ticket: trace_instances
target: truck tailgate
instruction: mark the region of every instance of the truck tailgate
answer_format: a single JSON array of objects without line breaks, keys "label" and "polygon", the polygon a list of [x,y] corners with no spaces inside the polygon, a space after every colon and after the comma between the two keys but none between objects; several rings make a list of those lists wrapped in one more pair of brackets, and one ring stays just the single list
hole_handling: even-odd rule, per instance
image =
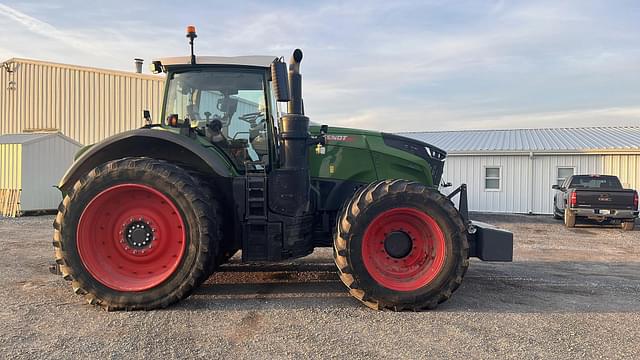
[{"label": "truck tailgate", "polygon": [[625,190],[597,189],[575,189],[577,197],[577,207],[604,209],[630,209],[634,208],[634,191],[626,189]]}]

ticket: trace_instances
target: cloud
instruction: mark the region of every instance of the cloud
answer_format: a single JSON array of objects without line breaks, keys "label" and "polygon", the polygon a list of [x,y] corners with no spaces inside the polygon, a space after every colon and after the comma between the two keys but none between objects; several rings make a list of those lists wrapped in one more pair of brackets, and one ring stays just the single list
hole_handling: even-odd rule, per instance
[{"label": "cloud", "polygon": [[[73,36],[70,34],[59,30],[55,27],[45,22],[30,16],[6,5],[0,3],[0,15],[21,25],[28,31],[38,36],[47,38],[60,44],[70,46],[76,49],[90,53],[97,50],[97,47],[89,45],[85,42],[79,40],[77,35]],[[11,29],[15,29],[15,27],[4,27]]]},{"label": "cloud", "polygon": [[430,131],[464,129],[521,128],[585,127],[586,126],[640,126],[640,106],[581,109],[575,109],[563,111],[545,112],[512,113],[499,115],[482,113],[472,109],[454,110],[448,108],[433,106],[429,106],[416,110],[405,110],[392,107],[382,107],[374,109],[360,111],[353,114],[345,114],[341,117],[337,116],[326,123],[336,126],[359,127],[368,129],[392,132]]},{"label": "cloud", "polygon": [[202,11],[188,12],[177,5],[159,2],[148,5],[137,2],[135,11],[128,2],[116,1],[99,5],[84,2],[70,3],[52,0],[44,4],[34,2],[0,5],[0,27],[12,30],[0,39],[0,56],[17,56],[127,70],[132,69],[132,58],[137,57],[148,59],[188,52],[182,26],[192,22],[200,29],[195,51],[200,54],[231,55],[266,53],[288,57],[293,48],[302,47],[305,52],[303,68],[306,112],[316,121],[349,126],[398,131],[423,129],[551,126],[556,122],[560,126],[600,125],[635,122],[635,104],[640,103],[640,50],[639,25],[630,6],[572,0],[560,2],[548,0],[529,2],[495,1],[491,2],[463,1],[451,3],[442,0],[286,2],[280,6],[260,1],[232,2],[211,10],[211,3],[195,1],[191,6]]}]

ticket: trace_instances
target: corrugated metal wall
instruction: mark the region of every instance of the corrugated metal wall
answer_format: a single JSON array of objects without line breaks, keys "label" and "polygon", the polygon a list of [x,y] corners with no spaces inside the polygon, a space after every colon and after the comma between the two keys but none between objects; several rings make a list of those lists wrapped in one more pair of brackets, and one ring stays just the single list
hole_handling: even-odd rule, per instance
[{"label": "corrugated metal wall", "polygon": [[75,144],[60,136],[49,136],[43,140],[24,144],[22,154],[22,180],[21,211],[56,209],[62,199],[60,191],[55,187],[73,161],[75,153],[79,150],[79,145]]},{"label": "corrugated metal wall", "polygon": [[631,154],[627,155],[603,155],[603,174],[613,174],[618,176],[625,187],[632,188],[640,191],[640,154]]},{"label": "corrugated metal wall", "polygon": [[[518,213],[527,213],[529,178],[526,174],[528,170],[528,156],[449,156],[445,163],[443,180],[454,184],[447,190],[452,190],[462,183],[466,183],[468,188],[469,209],[474,211]],[[483,171],[486,166],[498,166],[502,168],[501,191],[484,191],[484,176]]]},{"label": "corrugated metal wall", "polygon": [[22,144],[0,144],[0,189],[21,189],[22,183],[21,173],[22,153]]},{"label": "corrugated metal wall", "polygon": [[[556,183],[558,167],[575,167],[575,173],[591,173],[617,175],[625,187],[640,189],[640,155],[630,154],[609,155],[599,154],[569,155],[546,155],[534,154],[533,159],[526,155],[512,155],[494,156],[488,155],[460,156],[451,154],[447,159],[443,177],[444,181],[451,182],[455,186],[445,189],[445,193],[465,182],[468,186],[469,210],[491,212],[552,214],[554,190],[550,187]],[[502,170],[501,182],[501,191],[485,191],[483,170],[487,166],[499,166]]]},{"label": "corrugated metal wall", "polygon": [[539,214],[551,214],[553,211],[553,198],[555,191],[550,187],[556,183],[558,167],[575,167],[575,174],[597,174],[602,172],[602,155],[570,155],[552,156],[534,155],[534,162],[532,204],[531,212]]},{"label": "corrugated metal wall", "polygon": [[17,133],[30,129],[55,129],[83,144],[93,143],[111,135],[143,125],[142,111],[148,108],[156,119],[160,114],[164,83],[164,79],[159,76],[147,75],[42,62],[29,60],[18,59],[8,68],[14,71],[10,73],[0,68],[0,134]]}]

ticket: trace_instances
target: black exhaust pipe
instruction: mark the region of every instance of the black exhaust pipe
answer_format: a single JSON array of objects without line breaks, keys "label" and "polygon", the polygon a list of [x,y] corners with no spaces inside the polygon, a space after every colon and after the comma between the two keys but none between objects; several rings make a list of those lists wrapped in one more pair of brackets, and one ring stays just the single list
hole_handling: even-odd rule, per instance
[{"label": "black exhaust pipe", "polygon": [[290,99],[288,105],[288,113],[280,117],[280,137],[281,141],[280,154],[280,167],[276,173],[278,178],[270,188],[273,209],[281,213],[291,216],[300,216],[309,210],[309,185],[308,152],[310,135],[309,134],[309,118],[304,115],[304,111],[302,95],[302,77],[300,73],[300,65],[303,55],[301,49],[296,49],[291,58],[289,68],[289,76]]},{"label": "black exhaust pipe", "polygon": [[302,95],[302,77],[300,73],[300,63],[303,57],[303,53],[300,49],[296,49],[291,56],[289,67],[289,81],[291,97],[288,106],[288,113],[293,114],[304,115],[304,111]]}]

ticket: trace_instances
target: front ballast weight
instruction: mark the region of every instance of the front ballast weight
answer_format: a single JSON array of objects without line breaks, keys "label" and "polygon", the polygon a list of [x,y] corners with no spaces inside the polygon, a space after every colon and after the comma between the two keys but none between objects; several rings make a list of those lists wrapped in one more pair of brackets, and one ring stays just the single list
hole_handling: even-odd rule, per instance
[{"label": "front ballast weight", "polygon": [[488,261],[509,262],[513,260],[513,235],[512,233],[483,222],[469,220],[467,188],[467,184],[462,184],[447,196],[447,199],[451,200],[457,195],[459,195],[458,204],[458,211],[466,226],[467,237],[469,244],[469,257],[477,257],[484,261]]}]

